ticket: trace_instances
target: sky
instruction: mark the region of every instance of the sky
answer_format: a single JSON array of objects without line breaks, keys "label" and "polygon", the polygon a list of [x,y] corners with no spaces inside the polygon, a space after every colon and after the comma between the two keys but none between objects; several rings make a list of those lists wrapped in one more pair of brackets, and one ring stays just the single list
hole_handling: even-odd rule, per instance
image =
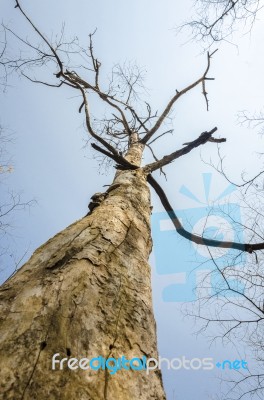
[{"label": "sky", "polygon": [[[32,84],[13,75],[6,90],[0,97],[0,123],[13,133],[14,141],[9,150],[13,160],[14,171],[1,187],[3,197],[8,187],[20,194],[24,201],[35,200],[35,204],[25,211],[14,214],[12,235],[9,241],[10,251],[18,260],[26,250],[25,262],[35,249],[55,234],[86,214],[90,197],[112,181],[114,171],[99,169],[95,153],[85,144],[87,137],[83,124],[83,114],[77,113],[80,102],[68,88],[60,90]],[[132,2],[100,0],[96,2],[80,0],[76,2],[65,1],[37,0],[32,5],[23,0],[22,4],[39,28],[49,37],[59,32],[65,21],[65,34],[69,37],[77,36],[86,47],[88,43],[88,35],[97,28],[94,40],[94,49],[102,64],[102,72],[106,80],[115,64],[135,61],[145,72],[146,99],[156,110],[162,110],[173,94],[201,76],[206,66],[206,56],[202,44],[191,39],[190,32],[184,30],[178,35],[175,28],[195,14],[192,1],[167,0],[159,1],[136,0]],[[258,18],[250,34],[241,31],[234,34],[233,43],[221,43],[213,58],[210,75],[216,79],[208,82],[209,113],[199,87],[187,95],[174,107],[171,125],[174,129],[174,134],[154,146],[157,155],[163,155],[200,135],[203,131],[218,127],[217,135],[228,139],[221,147],[221,152],[225,157],[225,167],[231,180],[239,181],[241,172],[246,171],[250,177],[259,170],[263,162],[257,155],[262,145],[262,139],[258,132],[238,123],[237,113],[243,109],[253,113],[261,111],[263,95],[263,78],[264,58],[261,50],[263,46],[263,12]],[[155,230],[154,251],[151,258],[154,306],[158,329],[158,338],[160,354],[167,357],[213,357],[236,358],[239,351],[219,344],[210,348],[206,336],[193,336],[193,321],[184,319],[182,311],[182,302],[165,302],[161,292],[169,283],[180,280],[191,255],[171,254],[175,258],[182,260],[182,270],[172,267],[172,273],[162,271],[157,256],[163,252],[158,246],[161,231]],[[203,161],[217,162],[217,148],[212,142],[178,160],[166,168],[167,181],[156,172],[156,177],[162,185],[175,209],[188,210],[203,207],[217,198],[228,186],[227,182]],[[211,398],[220,388],[218,371],[165,371],[163,375],[168,400],[182,399],[186,400]],[[31,38],[33,34],[11,1],[1,0],[0,8],[2,20],[17,32]],[[166,220],[161,213],[165,210],[152,192],[153,216]],[[12,272],[11,261],[4,258],[8,266],[1,266],[0,277],[2,281]],[[183,185],[196,196],[196,200],[187,196],[181,189]],[[205,191],[205,176],[211,180],[209,195]],[[100,107],[95,103],[93,113],[100,117]],[[10,38],[12,50],[17,50],[18,43]],[[145,162],[150,161],[150,155],[146,155]]]}]

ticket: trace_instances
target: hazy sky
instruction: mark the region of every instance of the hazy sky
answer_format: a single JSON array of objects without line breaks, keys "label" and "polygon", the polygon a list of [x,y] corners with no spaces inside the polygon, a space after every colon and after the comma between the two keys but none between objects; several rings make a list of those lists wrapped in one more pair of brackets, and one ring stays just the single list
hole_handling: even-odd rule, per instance
[{"label": "hazy sky", "polygon": [[[14,172],[8,180],[8,186],[17,192],[21,192],[24,200],[36,199],[37,204],[28,211],[16,214],[10,252],[15,250],[18,258],[28,248],[27,258],[41,244],[71,223],[86,214],[89,199],[94,192],[103,191],[103,186],[111,182],[113,171],[99,170],[98,163],[89,147],[84,148],[86,136],[83,114],[78,113],[80,101],[70,89],[59,90],[31,84],[12,75],[7,92],[0,94],[1,124],[11,130],[16,138],[15,143],[10,149],[14,162]],[[39,28],[49,37],[60,32],[62,23],[66,22],[65,31],[67,37],[78,36],[85,47],[88,43],[88,34],[97,28],[94,44],[94,49],[102,64],[102,74],[108,77],[114,64],[135,61],[145,72],[146,100],[156,109],[162,110],[166,103],[175,92],[200,77],[206,67],[206,57],[201,44],[191,40],[187,30],[176,36],[175,28],[193,15],[192,1],[169,0],[159,1],[136,0],[132,2],[100,0],[96,2],[88,1],[36,1],[30,5],[25,1],[21,2]],[[190,93],[175,106],[173,116],[174,135],[158,143],[155,149],[158,155],[162,155],[199,136],[201,132],[217,126],[219,135],[228,139],[221,147],[227,170],[231,179],[238,180],[243,169],[253,175],[263,163],[256,155],[263,143],[258,133],[238,124],[236,115],[239,110],[259,111],[262,107],[264,58],[263,53],[263,12],[250,34],[237,33],[233,40],[238,46],[226,43],[221,44],[212,61],[210,76],[216,79],[207,83],[211,111],[207,112],[200,86]],[[193,327],[190,321],[183,320],[179,303],[170,303],[162,301],[161,290],[174,276],[161,277],[152,254],[151,261],[153,269],[153,294],[157,320],[161,355],[173,358],[184,355],[191,357],[236,357],[236,352],[218,346],[210,349],[206,338],[192,336]],[[156,173],[175,209],[186,209],[200,207],[197,202],[186,197],[179,191],[183,184],[205,205],[203,173],[213,173],[209,202],[215,200],[228,184],[200,160],[217,160],[216,146],[211,142],[207,145],[178,160],[167,168],[167,181]],[[219,390],[219,382],[214,379],[218,371],[184,371],[164,372],[164,380],[169,400],[180,399],[188,400],[208,398]],[[31,37],[32,33],[11,0],[2,0],[0,6],[2,20],[19,33]],[[164,210],[153,193],[154,214]],[[1,280],[8,276],[11,271],[1,266]],[[93,113],[100,116],[100,109],[95,103]],[[11,42],[13,50],[17,49],[17,43],[13,38]]]}]

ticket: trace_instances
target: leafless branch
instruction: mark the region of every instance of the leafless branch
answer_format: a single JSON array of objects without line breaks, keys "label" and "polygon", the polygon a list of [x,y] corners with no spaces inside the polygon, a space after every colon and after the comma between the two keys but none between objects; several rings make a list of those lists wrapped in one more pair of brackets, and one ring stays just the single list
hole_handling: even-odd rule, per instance
[{"label": "leafless branch", "polygon": [[246,192],[247,192],[251,185],[255,185],[257,188],[258,186],[257,180],[264,174],[264,170],[261,171],[251,178],[246,180],[243,173],[241,177],[243,182],[244,183],[238,183],[231,180],[228,176],[225,171],[224,164],[224,157],[221,155],[220,148],[218,145],[218,161],[219,159],[218,165],[216,165],[211,162],[207,162],[203,160],[203,162],[213,168],[219,173],[231,184],[239,188],[246,188]]},{"label": "leafless branch", "polygon": [[205,71],[201,78],[200,78],[196,81],[190,85],[186,87],[180,91],[176,91],[176,93],[169,102],[161,115],[156,123],[149,131],[141,140],[142,143],[147,143],[149,140],[156,132],[160,127],[167,116],[178,99],[188,92],[201,83],[203,87],[203,94],[205,98],[207,106],[207,110],[208,108],[208,104],[207,93],[205,90],[205,80],[208,80],[207,76],[208,72],[209,72],[211,59],[213,55],[217,50],[216,50],[210,54],[208,51],[207,56],[207,66]]},{"label": "leafless branch", "polygon": [[152,172],[172,162],[176,159],[188,153],[194,149],[195,148],[208,142],[209,141],[218,142],[222,142],[227,140],[225,139],[213,139],[212,136],[217,129],[218,128],[213,128],[212,130],[208,132],[204,132],[195,140],[186,144],[186,146],[181,149],[174,152],[169,155],[164,156],[162,159],[151,164],[149,164],[144,167],[146,171]]},{"label": "leafless branch", "polygon": [[247,244],[232,242],[209,239],[195,235],[187,231],[182,225],[180,221],[176,215],[165,193],[161,187],[153,177],[150,173],[147,179],[150,184],[154,189],[159,196],[160,200],[168,214],[176,230],[180,235],[193,242],[197,244],[213,247],[226,248],[230,248],[251,253],[254,251],[264,249],[264,242],[255,244]]},{"label": "leafless branch", "polygon": [[228,37],[231,36],[237,25],[244,22],[244,26],[249,26],[249,31],[252,27],[258,13],[263,7],[262,0],[196,0],[196,14],[198,14],[198,18],[186,23],[181,27],[190,26],[196,39],[201,40],[209,40],[210,43],[217,42],[223,40],[227,40]]}]

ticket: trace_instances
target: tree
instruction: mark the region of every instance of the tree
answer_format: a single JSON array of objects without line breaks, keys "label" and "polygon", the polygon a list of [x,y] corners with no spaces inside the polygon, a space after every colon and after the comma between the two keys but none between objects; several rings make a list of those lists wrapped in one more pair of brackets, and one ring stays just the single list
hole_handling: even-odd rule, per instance
[{"label": "tree", "polygon": [[263,7],[263,2],[260,0],[197,0],[195,3],[198,19],[195,15],[193,20],[187,24],[191,27],[196,38],[204,40],[207,42],[211,43],[223,41],[228,41],[236,29],[239,24],[243,23],[243,27],[247,27],[251,29],[259,12]]},{"label": "tree", "polygon": [[[187,313],[198,318],[202,325],[198,332],[205,332],[210,335],[213,341],[219,340],[225,344],[240,345],[247,349],[247,353],[252,352],[255,362],[249,369],[232,375],[228,382],[228,390],[218,395],[217,398],[228,400],[249,398],[254,399],[263,398],[263,361],[264,357],[263,350],[263,261],[263,251],[255,253],[254,257],[248,257],[243,263],[243,268],[237,268],[238,258],[226,259],[225,266],[220,266],[218,261],[209,250],[215,269],[211,276],[202,281],[197,289],[205,293],[208,283],[208,278],[215,282],[213,292],[201,295],[197,303],[192,309],[188,309]],[[234,32],[240,23],[250,31],[263,6],[263,1],[229,1],[205,1],[201,0],[196,2],[201,17],[189,23],[195,36],[211,46],[216,42],[230,41]],[[264,185],[262,168],[255,177],[248,179],[242,173],[242,182],[238,183],[232,182],[229,173],[225,171],[223,158],[219,152],[219,160],[218,167],[214,167],[226,180],[239,188],[241,196],[241,203],[244,215],[244,223],[238,223],[238,229],[242,229],[245,236],[253,241],[258,241],[263,235],[263,191]],[[260,133],[263,134],[263,112],[251,114],[245,110],[238,113],[240,124],[247,124],[249,128],[260,128]]]},{"label": "tree", "polygon": [[[74,223],[39,248],[30,259],[1,289],[1,354],[2,392],[6,399],[58,398],[99,399],[123,398],[160,399],[165,398],[159,369],[147,376],[141,371],[131,371],[132,379],[127,379],[129,373],[123,369],[113,376],[107,368],[96,372],[79,370],[73,373],[62,369],[51,370],[51,361],[54,354],[59,353],[61,358],[102,356],[106,359],[124,356],[130,359],[136,356],[157,357],[155,321],[152,308],[150,274],[148,260],[152,245],[150,229],[151,204],[148,184],[154,188],[171,218],[178,233],[187,239],[203,245],[230,247],[249,253],[264,248],[264,243],[247,244],[228,242],[220,242],[190,234],[180,223],[162,189],[152,175],[153,171],[160,170],[178,158],[207,143],[222,143],[226,139],[213,137],[217,127],[204,132],[196,139],[174,152],[141,167],[143,151],[169,131],[162,131],[165,121],[176,102],[200,84],[208,107],[206,87],[213,52],[207,54],[207,64],[204,72],[199,79],[174,94],[163,111],[158,114],[153,112],[150,105],[137,102],[137,87],[142,84],[140,70],[136,68],[128,69],[118,67],[113,71],[111,83],[106,89],[101,86],[101,63],[95,55],[93,47],[93,34],[91,34],[88,51],[79,44],[77,38],[66,43],[63,30],[58,39],[52,42],[41,32],[25,12],[18,0],[15,5],[37,35],[40,45],[20,36],[6,27],[5,32],[14,36],[31,54],[23,52],[16,57],[3,54],[2,65],[8,70],[13,69],[32,82],[72,91],[82,97],[79,112],[84,112],[86,128],[94,149],[115,162],[116,174],[113,182],[104,193],[97,193],[92,197],[87,216]],[[103,107],[107,107],[106,117],[99,121],[94,120],[90,111],[93,95],[97,96]],[[43,78],[36,78],[29,73],[35,67],[41,67]],[[76,63],[71,58],[80,55],[86,64]],[[46,75],[51,67],[54,72],[53,81]]]},{"label": "tree", "polygon": [[21,199],[21,195],[10,189],[7,181],[9,176],[13,171],[14,167],[9,152],[9,145],[13,143],[13,136],[7,129],[0,125],[0,185],[2,196],[1,195],[0,214],[0,262],[1,268],[0,272],[6,275],[7,269],[11,269],[15,272],[26,255],[26,251],[18,257],[13,250],[13,246],[11,245],[12,231],[12,223],[17,211],[24,210],[32,205],[34,201],[25,202]]},{"label": "tree", "polygon": [[[263,324],[264,320],[263,293],[264,278],[263,273],[263,251],[253,254],[245,259],[239,254],[233,257],[222,257],[219,262],[219,255],[215,257],[209,249],[209,253],[216,268],[201,281],[197,288],[200,295],[196,303],[186,309],[187,314],[195,318],[199,324],[198,332],[207,334],[213,342],[218,341],[225,345],[230,344],[237,349],[239,354],[243,348],[248,361],[248,368],[237,371],[228,371],[229,376],[224,382],[224,388],[216,397],[217,399],[234,400],[250,398],[259,399],[263,397],[264,388],[263,383],[264,376],[263,369],[264,354],[263,349]],[[243,211],[243,222],[233,221],[246,237],[256,241],[263,236],[263,178],[260,176],[253,181],[248,182],[242,187],[240,204]],[[212,290],[208,290],[208,280],[212,282]]]}]

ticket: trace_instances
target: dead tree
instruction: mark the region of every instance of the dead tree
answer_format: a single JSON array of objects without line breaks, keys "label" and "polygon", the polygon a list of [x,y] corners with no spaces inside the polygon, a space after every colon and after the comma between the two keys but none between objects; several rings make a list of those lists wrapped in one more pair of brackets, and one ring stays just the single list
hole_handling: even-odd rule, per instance
[{"label": "dead tree", "polygon": [[[186,87],[175,92],[161,114],[152,112],[151,106],[146,103],[144,109],[135,103],[137,85],[141,85],[141,74],[137,69],[127,74],[123,68],[117,68],[107,90],[101,83],[101,63],[95,56],[91,34],[88,50],[81,47],[76,39],[66,45],[62,35],[53,43],[41,32],[24,11],[19,1],[15,1],[15,7],[27,21],[42,43],[36,45],[6,27],[5,32],[14,36],[33,53],[29,58],[24,58],[23,53],[10,59],[5,55],[2,59],[2,65],[6,70],[13,69],[32,82],[69,90],[81,96],[79,112],[84,114],[86,128],[93,148],[115,163],[116,173],[113,181],[106,191],[93,196],[87,216],[74,223],[36,250],[30,259],[1,289],[1,324],[0,333],[1,392],[4,399],[71,399],[165,399],[160,370],[146,376],[145,371],[126,371],[122,369],[112,376],[108,370],[88,371],[51,370],[51,358],[56,352],[62,357],[88,358],[102,356],[107,359],[124,355],[129,359],[142,356],[157,357],[156,329],[152,306],[150,272],[148,260],[152,245],[150,226],[151,207],[149,185],[153,187],[173,222],[178,234],[201,245],[232,247],[241,251],[250,252],[264,248],[264,243],[247,244],[228,242],[219,242],[190,234],[180,223],[162,189],[152,174],[199,147],[207,144],[212,146],[226,139],[213,137],[217,127],[201,133],[196,139],[160,159],[154,155],[154,162],[142,166],[142,152],[167,133],[163,126],[173,106],[185,95],[200,84],[208,107],[206,87],[212,54],[208,53],[206,68],[198,79]],[[91,116],[92,96],[96,96],[108,109],[108,116],[99,122],[94,121]],[[53,66],[54,80],[47,81],[36,78],[29,74],[33,67],[41,67]],[[87,64],[74,69],[71,64],[71,57],[79,53],[87,60]]]}]

